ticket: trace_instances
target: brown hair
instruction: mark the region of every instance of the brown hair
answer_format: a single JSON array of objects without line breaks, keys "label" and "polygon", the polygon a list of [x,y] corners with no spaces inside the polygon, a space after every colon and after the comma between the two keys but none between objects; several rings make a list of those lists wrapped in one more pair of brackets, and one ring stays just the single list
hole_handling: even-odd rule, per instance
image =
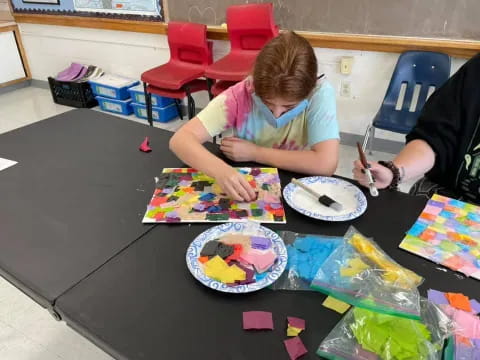
[{"label": "brown hair", "polygon": [[255,93],[263,100],[278,97],[295,101],[300,101],[308,97],[316,85],[317,69],[317,61],[313,49],[306,39],[290,31],[281,34],[266,44],[259,54],[254,67],[253,78]]}]

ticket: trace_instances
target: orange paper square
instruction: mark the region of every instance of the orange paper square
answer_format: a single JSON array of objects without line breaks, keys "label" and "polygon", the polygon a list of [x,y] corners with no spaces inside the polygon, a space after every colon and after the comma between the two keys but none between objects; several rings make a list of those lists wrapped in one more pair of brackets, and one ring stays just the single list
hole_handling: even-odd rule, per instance
[{"label": "orange paper square", "polygon": [[420,218],[431,221],[435,221],[437,217],[436,215],[431,214],[423,212],[420,216]]},{"label": "orange paper square", "polygon": [[451,306],[458,309],[463,310],[470,313],[472,311],[470,302],[468,297],[460,293],[446,293],[445,295],[447,298]]}]

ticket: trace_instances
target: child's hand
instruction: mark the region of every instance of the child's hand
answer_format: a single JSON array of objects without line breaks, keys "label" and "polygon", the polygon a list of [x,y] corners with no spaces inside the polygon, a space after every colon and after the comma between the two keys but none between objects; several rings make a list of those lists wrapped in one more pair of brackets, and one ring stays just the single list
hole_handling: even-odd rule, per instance
[{"label": "child's hand", "polygon": [[249,202],[255,200],[257,195],[253,189],[244,176],[235,169],[229,166],[225,167],[227,168],[223,168],[218,171],[218,176],[216,173],[214,176],[218,184],[227,195],[232,199],[238,201],[245,202]]},{"label": "child's hand", "polygon": [[[381,165],[376,162],[369,162],[370,166],[370,170],[375,180],[375,184],[378,189],[383,189],[387,187],[391,184],[393,177],[393,173],[387,168]],[[352,171],[355,180],[365,187],[369,187],[369,184],[365,170],[362,164],[359,160],[356,160],[353,165],[354,166]]]},{"label": "child's hand", "polygon": [[234,161],[241,162],[255,161],[255,158],[257,150],[257,145],[245,140],[234,137],[228,137],[223,139],[221,145],[220,149],[229,159]]}]

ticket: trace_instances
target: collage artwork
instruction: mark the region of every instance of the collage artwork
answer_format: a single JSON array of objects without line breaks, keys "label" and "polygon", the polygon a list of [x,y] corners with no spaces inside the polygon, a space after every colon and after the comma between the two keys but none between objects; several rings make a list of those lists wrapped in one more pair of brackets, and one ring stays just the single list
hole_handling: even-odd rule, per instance
[{"label": "collage artwork", "polygon": [[214,179],[192,169],[188,168],[166,168],[156,180],[155,190],[143,219],[143,223],[204,222],[237,222],[249,220],[265,223],[286,223],[285,214],[281,199],[281,190],[280,179],[276,168],[236,168],[239,172],[246,176],[247,180],[258,195],[256,200],[248,203],[236,202],[227,197]]},{"label": "collage artwork", "polygon": [[420,217],[408,232],[399,247],[403,249],[451,269],[462,273],[469,277],[480,279],[480,207],[457,200],[438,195],[434,195],[428,202]]}]

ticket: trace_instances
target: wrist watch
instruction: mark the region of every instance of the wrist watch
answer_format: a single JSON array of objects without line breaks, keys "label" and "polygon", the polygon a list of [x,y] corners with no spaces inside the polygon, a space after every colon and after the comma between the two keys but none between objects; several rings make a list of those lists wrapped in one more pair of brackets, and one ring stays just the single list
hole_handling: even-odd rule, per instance
[{"label": "wrist watch", "polygon": [[401,183],[402,177],[400,173],[400,169],[391,161],[379,161],[379,164],[387,168],[392,172],[393,176],[392,180],[390,184],[387,188],[387,189],[392,190],[398,190],[398,185]]}]

